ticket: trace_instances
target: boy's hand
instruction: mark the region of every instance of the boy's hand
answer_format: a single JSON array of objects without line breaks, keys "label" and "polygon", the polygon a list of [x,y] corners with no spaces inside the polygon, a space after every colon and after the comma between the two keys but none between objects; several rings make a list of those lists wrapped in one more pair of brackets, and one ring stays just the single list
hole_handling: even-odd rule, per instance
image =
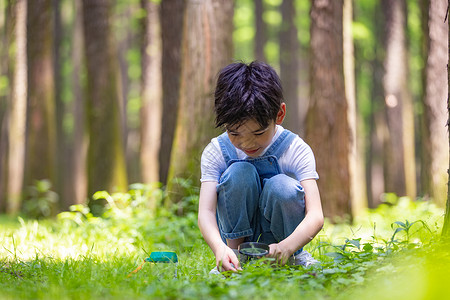
[{"label": "boy's hand", "polygon": [[280,265],[285,265],[288,261],[290,257],[294,253],[291,253],[291,251],[284,247],[279,243],[269,244],[270,249],[268,254],[267,257],[270,257],[275,258],[276,263]]},{"label": "boy's hand", "polygon": [[219,271],[231,271],[235,272],[239,270],[242,270],[238,259],[236,255],[232,249],[227,246],[222,247],[222,251],[219,251],[216,256],[216,264],[218,268]]}]

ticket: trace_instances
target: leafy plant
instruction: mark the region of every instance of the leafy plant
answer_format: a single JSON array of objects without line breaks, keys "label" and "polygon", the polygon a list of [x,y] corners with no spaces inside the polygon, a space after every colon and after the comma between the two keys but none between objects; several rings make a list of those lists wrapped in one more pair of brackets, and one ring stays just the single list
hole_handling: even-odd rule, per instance
[{"label": "leafy plant", "polygon": [[27,195],[25,200],[23,210],[26,216],[33,218],[43,218],[51,216],[55,212],[55,207],[58,201],[58,196],[55,192],[51,190],[52,186],[51,182],[46,179],[42,180],[37,180],[33,186],[28,187],[27,191]]},{"label": "leafy plant", "polygon": [[410,243],[410,241],[411,229],[414,224],[421,224],[423,228],[430,232],[432,232],[431,231],[424,221],[420,220],[414,221],[415,222],[410,222],[407,220],[404,222],[397,221],[391,224],[391,227],[393,230],[396,224],[397,226],[395,229],[394,233],[391,238],[391,243],[393,243],[396,241],[395,238],[398,233],[403,232],[405,233],[406,237],[406,238],[402,243],[410,244],[409,246],[413,246],[415,245]]}]

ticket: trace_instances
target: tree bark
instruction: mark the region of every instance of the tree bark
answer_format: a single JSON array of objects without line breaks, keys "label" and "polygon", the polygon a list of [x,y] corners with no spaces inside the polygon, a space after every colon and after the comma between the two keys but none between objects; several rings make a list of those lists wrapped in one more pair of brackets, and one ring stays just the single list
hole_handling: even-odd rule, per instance
[{"label": "tree bark", "polygon": [[141,94],[142,104],[140,113],[141,117],[141,143],[140,156],[142,168],[142,176],[143,182],[148,183],[159,182],[159,153],[161,142],[162,102],[161,45],[161,40],[159,10],[160,5],[152,1],[145,0],[141,0],[141,7],[146,11],[146,17],[142,19],[142,36],[141,55],[142,59],[141,66],[142,71],[141,84]]},{"label": "tree bark", "polygon": [[110,23],[110,2],[106,0],[83,0],[83,16],[85,47],[85,55],[87,71],[86,111],[87,115],[87,126],[89,134],[88,163],[88,197],[92,196],[96,191],[103,190],[112,191],[116,190],[123,191],[127,189],[127,174],[125,164],[123,141],[121,129],[120,108],[121,99],[120,82],[116,55]]},{"label": "tree bark", "polygon": [[[450,125],[450,23],[449,16],[450,0],[448,0],[448,4],[446,10],[446,18],[448,34],[447,36],[448,42],[447,47],[448,51],[447,72],[447,85],[448,89],[447,98],[447,131],[449,142],[449,150],[450,148],[450,134],[448,133],[448,129]],[[442,232],[442,236],[448,239],[450,236],[450,160],[449,163],[449,167],[447,170],[448,175],[447,190],[446,212],[445,212],[443,228]]]},{"label": "tree bark", "polygon": [[229,0],[187,0],[185,22],[183,28],[183,45],[181,86],[176,131],[172,152],[168,185],[169,195],[173,202],[183,195],[178,194],[179,188],[172,180],[180,177],[191,179],[194,185],[198,185],[200,170],[200,158],[203,148],[218,132],[214,127],[214,104],[213,97],[216,75],[221,68],[231,62],[232,57],[233,1]]},{"label": "tree bark", "polygon": [[38,0],[34,1],[27,1],[27,42],[28,88],[27,136],[27,143],[24,185],[27,186],[34,185],[35,180],[48,179],[54,186],[56,182],[56,133],[55,104],[53,62],[53,51],[52,4],[51,0]]},{"label": "tree bark", "polygon": [[338,217],[351,216],[349,158],[349,148],[350,142],[348,116],[348,107],[345,90],[343,67],[343,0],[313,0],[311,8],[311,38],[310,83],[310,106],[308,111],[306,129],[306,142],[310,144],[315,154],[317,167],[320,178],[318,182],[323,204],[324,214],[329,217]]},{"label": "tree bark", "polygon": [[353,13],[352,0],[344,0],[343,17],[343,39],[344,67],[345,89],[348,106],[348,116],[349,132],[350,136],[348,157],[350,182],[352,215],[359,215],[367,206],[366,188],[366,183],[364,175],[364,158],[363,143],[360,137],[361,131],[356,130],[362,126],[356,126],[362,122],[357,109],[356,96],[355,70],[354,61],[354,52],[352,28],[353,18]]},{"label": "tree bark", "polygon": [[381,195],[385,192],[384,181],[383,144],[387,130],[384,109],[384,97],[382,81],[384,71],[383,68],[383,61],[384,49],[382,45],[384,40],[383,19],[380,3],[375,5],[372,17],[372,21],[374,25],[375,47],[374,51],[375,55],[370,64],[373,77],[370,93],[370,105],[369,132],[368,149],[366,157],[366,167],[368,206],[375,209],[381,202]]},{"label": "tree bark", "polygon": [[141,176],[139,154],[139,148],[140,130],[138,124],[128,118],[127,108],[132,98],[136,97],[137,90],[133,87],[139,79],[134,74],[130,74],[131,66],[139,62],[130,62],[128,56],[137,48],[138,50],[141,41],[139,31],[132,26],[133,18],[141,12],[140,3],[130,3],[127,5],[113,4],[114,9],[114,13],[111,20],[114,36],[116,39],[118,64],[119,68],[121,93],[120,97],[121,101],[119,107],[120,111],[121,129],[123,140],[127,170],[127,174],[129,182],[142,182]]},{"label": "tree bark", "polygon": [[181,63],[184,14],[186,5],[186,0],[174,0],[172,1],[162,1],[161,6],[161,21],[162,43],[162,79],[163,95],[162,120],[161,143],[159,155],[160,170],[159,175],[160,181],[166,185],[168,175],[172,148],[172,144],[174,139],[176,122],[180,92],[181,78]]},{"label": "tree bark", "polygon": [[446,2],[435,0],[428,0],[424,12],[427,13],[424,19],[427,24],[424,34],[426,48],[424,57],[426,57],[425,76],[425,94],[423,99],[424,103],[424,130],[422,146],[423,150],[422,176],[423,190],[424,194],[433,198],[436,202],[442,206],[445,204],[446,196],[446,187],[447,173],[442,167],[449,159],[448,146],[441,141],[447,138],[447,131],[445,125],[447,120],[445,99],[448,92],[448,87],[446,83],[445,65],[448,59],[447,54],[447,38],[442,38],[448,36],[448,30],[447,26],[444,22],[446,6]]},{"label": "tree bark", "polygon": [[415,157],[414,136],[414,126],[412,100],[407,88],[408,71],[405,33],[406,23],[406,4],[405,0],[383,0],[383,9],[386,20],[385,26],[386,32],[385,39],[385,44],[386,54],[384,62],[385,73],[383,80],[385,103],[385,107],[388,130],[388,134],[384,143],[385,151],[384,167],[385,183],[386,192],[396,193],[399,196],[408,196],[414,200],[416,195]]},{"label": "tree bark", "polygon": [[19,212],[21,204],[22,196],[25,161],[26,121],[27,91],[26,40],[27,25],[27,4],[25,0],[20,0],[16,1],[10,1],[8,5],[8,20],[9,22],[7,31],[9,55],[8,76],[10,83],[10,95],[8,99],[8,108],[5,121],[5,125],[2,129],[2,147],[8,157],[3,161],[5,165],[5,181],[2,180],[6,191],[6,203],[5,208],[8,213],[15,214]]},{"label": "tree bark", "polygon": [[56,168],[55,189],[60,196],[61,208],[68,209],[67,201],[66,194],[67,196],[66,185],[72,184],[66,180],[69,170],[70,170],[67,157],[66,158],[67,140],[64,131],[64,123],[65,105],[62,94],[63,88],[62,63],[63,61],[61,50],[63,39],[63,27],[61,17],[61,0],[52,0],[53,14],[53,56],[54,88],[55,106],[56,138],[57,142],[56,147],[56,164],[58,167]]},{"label": "tree bark", "polygon": [[282,22],[279,39],[280,47],[280,76],[283,86],[284,101],[287,107],[287,114],[284,123],[287,128],[298,134],[302,125],[299,121],[299,95],[298,91],[299,73],[299,44],[295,22],[295,6],[293,0],[284,0],[281,5]]},{"label": "tree bark", "polygon": [[[8,100],[7,96],[9,93],[8,88],[4,86],[5,91],[0,88],[0,212],[4,212],[7,198],[6,195],[7,176],[6,171],[7,167],[7,145],[8,141],[7,122],[7,118]],[[4,11],[4,14],[0,14],[0,30],[1,40],[3,47],[0,48],[0,79],[8,78],[7,70],[9,61],[8,57],[9,55],[9,40],[8,32],[11,21],[10,20],[9,8],[10,4],[4,1],[0,3],[0,11]]]},{"label": "tree bark", "polygon": [[75,18],[72,35],[72,48],[71,59],[73,67],[71,78],[73,97],[73,109],[74,121],[73,136],[69,154],[71,168],[70,176],[67,180],[72,183],[68,187],[69,191],[68,195],[67,204],[78,204],[85,203],[87,198],[87,163],[86,165],[87,156],[88,138],[85,127],[86,119],[84,97],[81,80],[82,76],[83,54],[84,41],[83,36],[83,25],[82,4],[81,0],[75,0],[73,5]]}]

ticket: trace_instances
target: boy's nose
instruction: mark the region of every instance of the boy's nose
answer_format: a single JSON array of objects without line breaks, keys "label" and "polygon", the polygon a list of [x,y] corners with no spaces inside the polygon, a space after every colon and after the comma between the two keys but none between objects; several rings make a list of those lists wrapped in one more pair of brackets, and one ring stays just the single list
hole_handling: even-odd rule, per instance
[{"label": "boy's nose", "polygon": [[242,139],[240,144],[242,148],[251,148],[253,146],[254,142],[254,138],[253,137],[251,138],[244,138]]}]

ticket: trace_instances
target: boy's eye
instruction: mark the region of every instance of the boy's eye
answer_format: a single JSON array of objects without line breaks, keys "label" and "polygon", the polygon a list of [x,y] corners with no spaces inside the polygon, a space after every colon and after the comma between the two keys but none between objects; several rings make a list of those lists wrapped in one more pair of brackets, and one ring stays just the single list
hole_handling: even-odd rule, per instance
[{"label": "boy's eye", "polygon": [[237,133],[229,132],[229,135],[233,136],[237,136],[240,134]]}]

